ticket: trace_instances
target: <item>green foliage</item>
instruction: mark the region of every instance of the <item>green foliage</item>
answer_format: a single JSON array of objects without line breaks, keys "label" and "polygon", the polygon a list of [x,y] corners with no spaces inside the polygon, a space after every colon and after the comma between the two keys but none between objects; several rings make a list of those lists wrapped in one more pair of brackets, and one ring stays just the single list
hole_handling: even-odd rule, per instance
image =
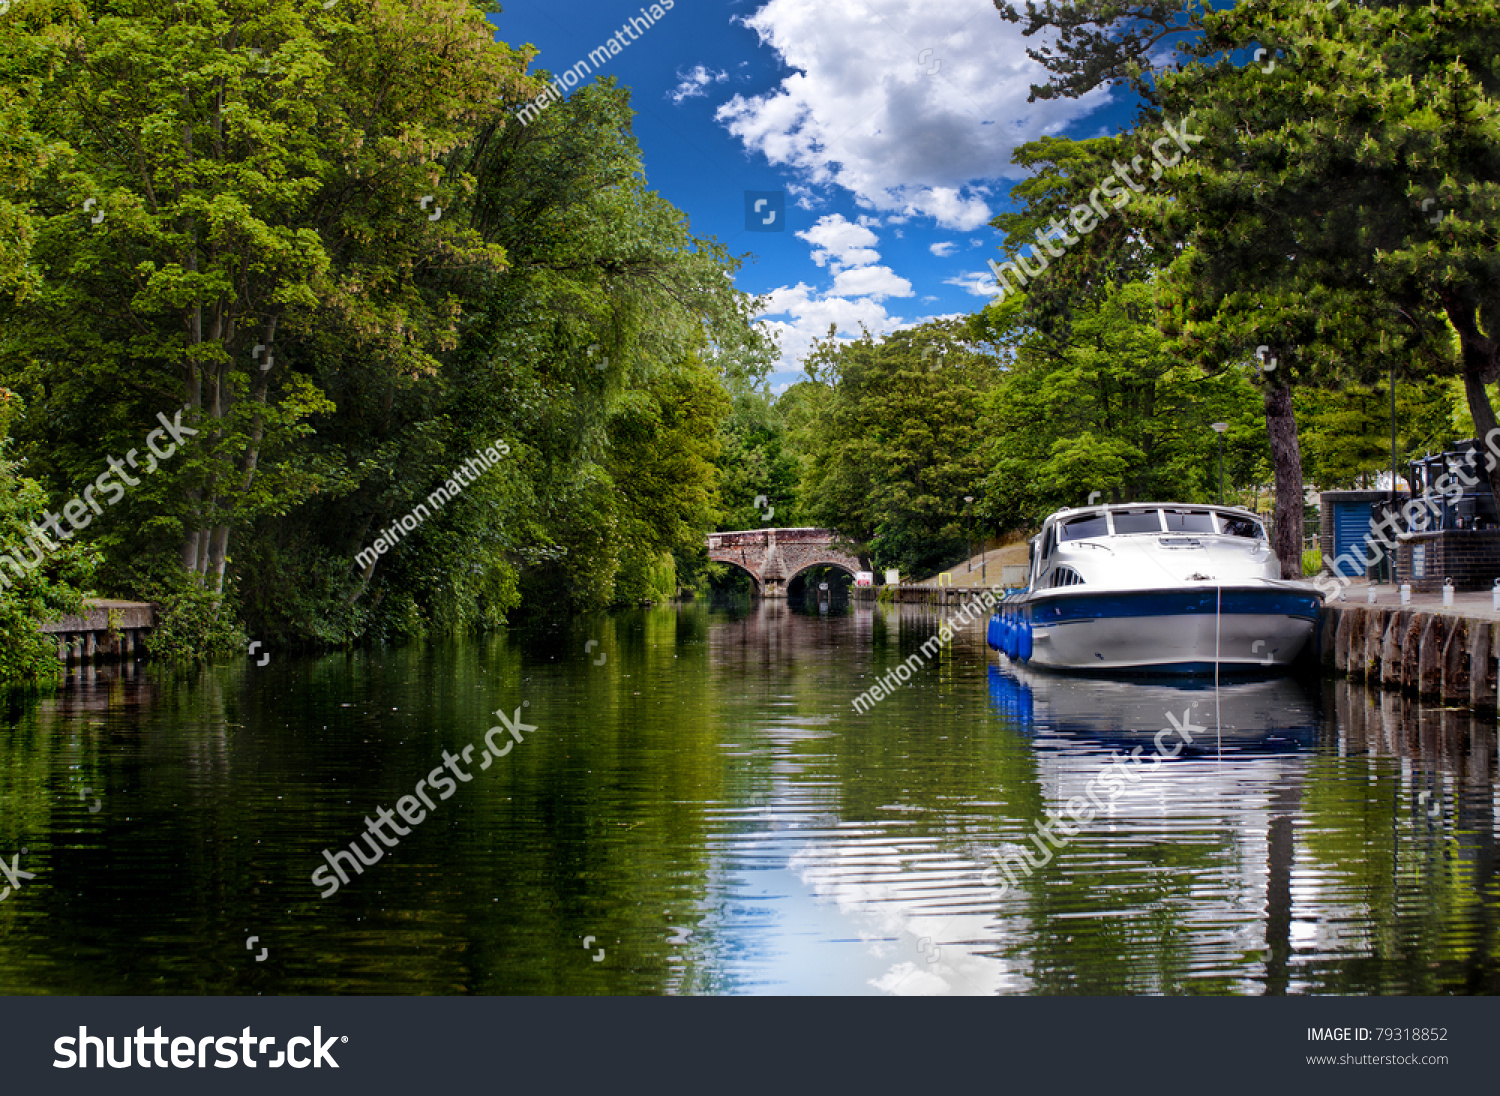
[{"label": "green foliage", "polygon": [[[580,90],[523,127],[509,113],[542,86],[523,71],[531,50],[505,47],[470,0],[290,7],[253,0],[212,0],[187,9],[129,1],[98,17],[65,5],[27,5],[9,13],[0,66],[0,227],[19,226],[0,254],[0,369],[37,407],[19,438],[44,483],[61,493],[112,454],[140,448],[158,413],[183,407],[198,436],[89,532],[113,594],[160,596],[170,608],[159,644],[166,657],[235,650],[230,607],[253,635],[286,649],[497,627],[523,609],[547,614],[675,594],[678,573],[692,582],[719,514],[726,438],[767,439],[723,428],[732,392],[756,392],[775,355],[750,298],[732,287],[733,260],[646,185],[627,94],[607,80]],[[456,494],[368,568],[353,561],[380,534],[447,484]],[[454,471],[476,451],[503,441],[511,448],[497,466],[457,484]],[[78,212],[90,196],[106,214],[99,224]],[[205,595],[232,586],[239,592],[220,609]]]},{"label": "green foliage", "polygon": [[626,562],[616,575],[614,602],[619,604],[672,601],[677,595],[677,573],[675,561],[670,553],[663,553],[654,559],[635,557]]},{"label": "green foliage", "polygon": [[191,576],[177,576],[173,582],[149,592],[157,607],[157,626],[145,634],[144,645],[152,658],[179,665],[191,665],[225,660],[245,652],[247,640],[233,610],[233,588],[225,593],[203,589]]},{"label": "green foliage", "polygon": [[794,527],[805,523],[799,508],[798,458],[788,439],[787,411],[793,401],[774,400],[759,389],[735,393],[732,408],[720,431],[719,486],[721,505],[718,529],[739,530],[769,526]]},{"label": "green foliage", "polygon": [[842,344],[831,338],[820,342],[804,367],[812,378],[787,392],[789,421],[803,467],[798,511],[816,523],[834,528],[882,565],[917,575],[963,558],[966,544],[965,497],[982,475],[979,420],[982,396],[998,381],[999,362],[978,343],[965,323],[937,321],[877,340],[868,335]]},{"label": "green foliage", "polygon": [[[1351,385],[1339,390],[1304,388],[1297,393],[1296,401],[1304,471],[1309,481],[1324,490],[1368,486],[1376,475],[1390,472],[1391,454],[1389,388]],[[1473,429],[1464,408],[1461,393],[1455,391],[1452,379],[1431,378],[1397,385],[1398,474],[1404,475],[1404,462],[1421,453],[1446,449]],[[1462,421],[1456,426],[1455,415]]]},{"label": "green foliage", "polygon": [[81,612],[84,589],[90,581],[98,558],[75,540],[58,544],[31,528],[47,511],[47,497],[37,482],[19,475],[19,464],[11,457],[13,446],[8,435],[12,423],[24,410],[20,399],[10,391],[0,387],[0,685],[12,685],[53,679],[60,671],[56,640],[40,631],[40,623],[65,614]]},{"label": "green foliage", "polygon": [[1301,572],[1304,577],[1315,576],[1321,572],[1323,564],[1321,548],[1306,549],[1302,554],[1302,567]]},{"label": "green foliage", "polygon": [[1170,344],[1154,323],[1156,289],[1148,284],[1131,283],[1109,290],[1101,304],[1076,313],[1049,338],[1034,330],[1018,330],[1015,363],[987,401],[980,432],[989,440],[982,497],[987,523],[1002,528],[1027,529],[1060,506],[1082,506],[1097,490],[1104,501],[1206,501],[1217,497],[1217,442],[1209,423],[1229,421],[1226,449],[1228,471],[1244,473],[1256,466],[1258,402],[1248,382],[1236,371],[1210,377],[1174,358]]}]

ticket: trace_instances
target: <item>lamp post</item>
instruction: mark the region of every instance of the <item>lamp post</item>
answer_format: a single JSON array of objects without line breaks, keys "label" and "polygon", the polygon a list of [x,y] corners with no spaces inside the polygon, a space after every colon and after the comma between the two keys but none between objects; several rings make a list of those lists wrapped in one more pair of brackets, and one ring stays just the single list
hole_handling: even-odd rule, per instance
[{"label": "lamp post", "polygon": [[1218,422],[1210,425],[1218,437],[1219,475],[1219,489],[1218,502],[1220,506],[1224,504],[1224,470],[1223,437],[1228,428],[1228,423]]},{"label": "lamp post", "polygon": [[972,510],[973,496],[965,496],[964,500],[966,504],[965,514],[966,520],[966,549],[968,556],[967,573],[972,573]]}]

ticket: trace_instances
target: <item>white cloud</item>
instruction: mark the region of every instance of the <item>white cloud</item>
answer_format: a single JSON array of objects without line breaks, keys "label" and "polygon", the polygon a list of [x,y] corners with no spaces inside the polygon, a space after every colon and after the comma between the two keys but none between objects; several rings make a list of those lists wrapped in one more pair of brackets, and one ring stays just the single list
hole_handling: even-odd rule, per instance
[{"label": "white cloud", "polygon": [[830,325],[836,326],[840,339],[858,338],[862,327],[877,336],[936,320],[955,317],[961,314],[925,314],[909,320],[888,312],[883,301],[870,297],[852,297],[820,293],[803,283],[790,287],[782,287],[771,292],[762,316],[780,344],[781,356],[780,371],[799,370],[814,341],[827,336]]},{"label": "white cloud", "polygon": [[911,282],[880,262],[879,238],[873,230],[880,223],[877,218],[862,217],[855,223],[836,213],[823,216],[810,228],[795,234],[811,246],[813,261],[833,274],[831,285],[823,291],[803,283],[770,291],[762,316],[781,346],[781,369],[798,369],[816,339],[825,338],[832,325],[842,338],[858,337],[862,327],[877,336],[940,317],[926,316],[911,321],[887,311],[886,298],[915,297]]},{"label": "white cloud", "polygon": [[950,241],[942,241],[929,245],[929,251],[935,256],[941,258],[945,258],[953,254],[957,249],[957,244]]},{"label": "white cloud", "polygon": [[944,284],[956,286],[975,296],[982,297],[993,297],[1000,292],[996,279],[993,273],[987,269],[979,272],[969,272],[944,280]]},{"label": "white cloud", "polygon": [[835,273],[842,269],[875,263],[881,258],[874,246],[878,241],[876,234],[863,224],[848,222],[841,213],[821,217],[812,229],[796,233],[797,237],[815,245],[811,258],[820,267],[831,264]]},{"label": "white cloud", "polygon": [[1027,101],[1031,82],[1043,82],[1046,73],[1026,56],[1027,40],[985,0],[770,0],[744,20],[793,72],[767,94],[749,97],[736,94],[715,116],[752,151],[796,171],[811,185],[844,187],[866,208],[887,214],[887,224],[923,215],[954,231],[973,231],[991,218],[988,200],[994,180],[1022,176],[1009,157],[1016,144],[1057,132],[1108,100],[1101,90],[1081,100]]},{"label": "white cloud", "polygon": [[883,266],[868,266],[840,272],[835,277],[831,293],[848,296],[867,296],[879,301],[889,296],[908,297],[914,295],[911,282],[897,275],[890,268]]},{"label": "white cloud", "polygon": [[720,71],[716,73],[700,64],[685,74],[678,71],[680,82],[677,88],[667,94],[674,104],[679,104],[686,99],[706,96],[708,85],[723,82],[729,77],[727,71]]}]

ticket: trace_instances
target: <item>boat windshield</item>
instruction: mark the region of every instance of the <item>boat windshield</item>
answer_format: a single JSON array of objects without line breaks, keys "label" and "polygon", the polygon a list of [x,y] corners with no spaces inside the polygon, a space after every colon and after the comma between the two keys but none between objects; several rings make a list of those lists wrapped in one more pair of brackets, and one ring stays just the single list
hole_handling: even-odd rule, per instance
[{"label": "boat windshield", "polygon": [[1165,510],[1163,514],[1168,532],[1206,533],[1215,533],[1216,531],[1212,513],[1207,511]]},{"label": "boat windshield", "polygon": [[1104,514],[1101,513],[1072,519],[1059,525],[1059,539],[1064,542],[1086,538],[1108,536],[1108,526]]},{"label": "boat windshield", "polygon": [[1263,532],[1259,523],[1249,518],[1229,517],[1224,515],[1220,515],[1223,531],[1227,535],[1243,537],[1253,539],[1261,539]]},{"label": "boat windshield", "polygon": [[1116,534],[1160,533],[1162,529],[1159,511],[1155,509],[1112,511],[1115,530]]}]

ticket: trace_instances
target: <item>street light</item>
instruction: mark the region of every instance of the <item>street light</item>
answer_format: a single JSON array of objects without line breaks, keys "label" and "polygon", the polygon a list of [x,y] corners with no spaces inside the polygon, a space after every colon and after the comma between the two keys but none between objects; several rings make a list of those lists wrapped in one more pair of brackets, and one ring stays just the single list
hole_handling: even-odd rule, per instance
[{"label": "street light", "polygon": [[967,573],[972,573],[972,523],[971,508],[974,500],[973,496],[965,496],[964,500],[966,504],[966,549],[968,556]]},{"label": "street light", "polygon": [[1224,471],[1223,436],[1228,428],[1228,423],[1218,422],[1210,425],[1218,437],[1219,473],[1219,493],[1218,502],[1220,506],[1224,504]]}]

